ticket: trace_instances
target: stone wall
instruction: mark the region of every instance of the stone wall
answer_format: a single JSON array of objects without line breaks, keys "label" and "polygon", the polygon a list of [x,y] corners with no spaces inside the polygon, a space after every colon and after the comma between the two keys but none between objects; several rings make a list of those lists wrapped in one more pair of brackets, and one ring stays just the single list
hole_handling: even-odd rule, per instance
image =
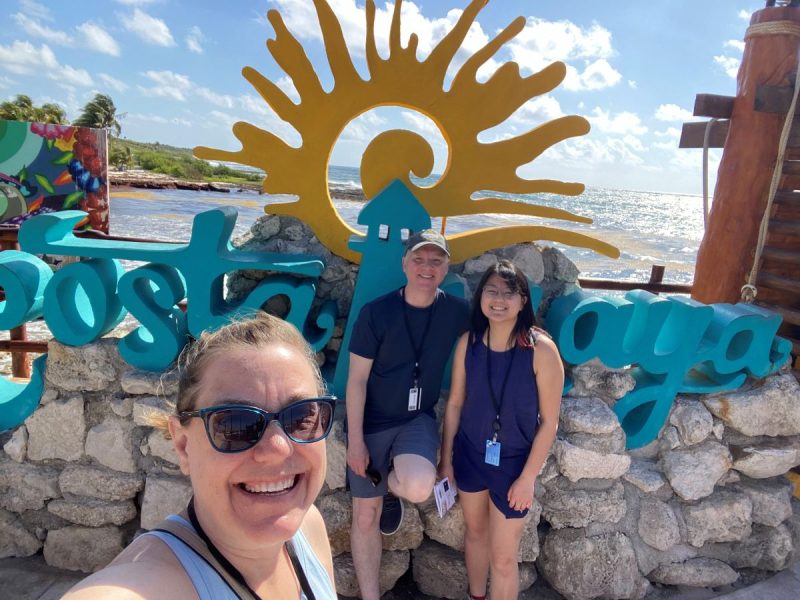
[{"label": "stone wall", "polygon": [[[540,577],[565,598],[642,598],[652,584],[712,587],[733,583],[744,569],[779,571],[792,561],[800,544],[800,514],[783,473],[800,463],[800,387],[789,372],[749,383],[735,393],[678,397],[659,439],[641,450],[625,451],[625,436],[611,406],[635,385],[629,373],[591,362],[571,369],[575,387],[563,401],[558,439],[537,483],[536,502],[527,519],[520,554],[522,589],[528,588]],[[88,572],[106,565],[136,534],[185,506],[191,490],[179,471],[171,443],[147,425],[149,415],[168,410],[177,390],[174,375],[132,370],[118,355],[115,337],[77,348],[50,342],[45,391],[39,408],[20,428],[2,435],[0,461],[0,557],[31,555],[42,550],[48,564]],[[381,590],[389,590],[409,568],[420,591],[435,597],[462,598],[466,595],[462,515],[458,504],[441,520],[432,500],[407,509],[400,533],[384,540]],[[326,521],[333,550],[338,590],[344,596],[358,595],[349,547],[350,499],[344,488],[345,451],[341,420],[336,422],[327,445],[329,470],[318,505]],[[574,287],[578,271],[559,251],[521,244],[496,253],[514,258],[545,291],[545,307],[552,297]],[[244,242],[288,253],[308,235],[301,224],[285,218],[263,217]],[[318,292],[347,308],[357,269],[337,258],[330,260]],[[485,255],[454,268],[470,291],[492,257]],[[254,286],[255,274],[246,273],[229,281],[232,295]],[[335,358],[342,327],[318,359],[323,363]],[[311,252],[323,253],[311,239]]]}]

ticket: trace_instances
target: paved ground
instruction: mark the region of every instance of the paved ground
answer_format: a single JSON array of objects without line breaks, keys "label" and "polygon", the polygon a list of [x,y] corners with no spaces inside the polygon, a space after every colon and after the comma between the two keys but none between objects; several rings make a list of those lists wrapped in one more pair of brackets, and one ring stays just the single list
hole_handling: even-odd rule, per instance
[{"label": "paved ground", "polygon": [[[5,600],[57,600],[73,585],[86,575],[57,569],[47,565],[40,555],[27,558],[0,559],[0,599]],[[654,586],[647,600],[708,600],[713,599],[736,600],[800,600],[800,561],[793,567],[764,580],[744,588],[728,593],[719,593],[706,589],[694,589],[658,588]],[[548,600],[560,600],[560,596],[539,583],[521,596],[525,599]],[[408,585],[404,585],[384,596],[384,600],[417,600],[429,597],[414,592]]]}]

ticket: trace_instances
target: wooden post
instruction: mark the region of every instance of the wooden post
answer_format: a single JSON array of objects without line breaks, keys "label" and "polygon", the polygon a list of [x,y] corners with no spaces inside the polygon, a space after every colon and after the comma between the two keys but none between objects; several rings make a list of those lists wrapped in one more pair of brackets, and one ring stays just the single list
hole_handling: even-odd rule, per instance
[{"label": "wooden post", "polygon": [[[800,36],[777,32],[748,36],[737,80],[737,90],[728,134],[720,166],[707,230],[698,252],[692,296],[703,303],[739,301],[741,287],[746,283],[758,238],[758,230],[766,204],[770,182],[777,158],[778,143],[785,115],[754,111],[754,103],[757,85],[791,86],[797,73]],[[771,7],[754,12],[750,26],[782,22],[800,26],[800,10],[792,7]]]},{"label": "wooden post", "polygon": [[[23,351],[12,351],[12,376],[16,378],[23,378],[30,379],[31,375],[31,362],[29,354]],[[25,341],[27,338],[27,332],[26,325],[24,324],[16,328],[10,330],[10,339]]]}]

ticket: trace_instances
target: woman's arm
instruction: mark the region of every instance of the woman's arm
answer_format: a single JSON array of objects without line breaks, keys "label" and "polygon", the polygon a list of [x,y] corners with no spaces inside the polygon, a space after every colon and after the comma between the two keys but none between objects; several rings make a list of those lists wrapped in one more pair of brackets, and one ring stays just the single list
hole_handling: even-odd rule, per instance
[{"label": "woman's arm", "polygon": [[540,471],[555,440],[558,425],[564,378],[563,365],[555,344],[549,337],[542,335],[537,338],[534,355],[533,366],[536,375],[539,400],[539,423],[532,447],[522,472],[509,490],[508,495],[509,504],[516,510],[522,510],[532,505],[535,480]]},{"label": "woman's arm", "polygon": [[458,341],[454,355],[450,389],[445,411],[443,427],[441,453],[439,468],[439,476],[450,478],[450,483],[454,485],[452,469],[452,461],[453,441],[459,426],[460,418],[465,396],[465,387],[466,383],[465,364],[466,347],[468,342],[469,333],[464,333]]},{"label": "woman's arm", "polygon": [[331,548],[325,524],[321,514],[316,506],[312,505],[306,515],[301,528],[304,534],[308,540],[315,554],[327,572],[335,589],[335,581],[333,571],[333,565]]}]

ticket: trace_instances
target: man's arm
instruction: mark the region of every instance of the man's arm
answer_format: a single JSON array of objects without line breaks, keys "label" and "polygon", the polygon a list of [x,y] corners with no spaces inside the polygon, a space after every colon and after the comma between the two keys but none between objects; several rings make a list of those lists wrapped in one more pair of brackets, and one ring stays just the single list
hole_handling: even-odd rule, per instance
[{"label": "man's arm", "polygon": [[363,426],[366,397],[367,382],[373,363],[373,359],[369,359],[350,352],[350,359],[349,372],[346,390],[346,405],[348,432],[347,463],[355,474],[363,477],[369,462],[369,455],[363,438]]}]

